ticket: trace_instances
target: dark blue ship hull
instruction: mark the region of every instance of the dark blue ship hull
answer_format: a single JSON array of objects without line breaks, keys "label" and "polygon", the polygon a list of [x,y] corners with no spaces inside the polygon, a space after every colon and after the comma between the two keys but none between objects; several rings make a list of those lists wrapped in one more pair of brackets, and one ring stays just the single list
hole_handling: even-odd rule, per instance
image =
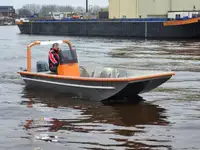
[{"label": "dark blue ship hull", "polygon": [[22,34],[26,34],[47,35],[53,35],[76,36],[102,36],[117,37],[140,38],[154,38],[159,39],[163,38],[172,39],[199,38],[200,36],[200,22],[196,22],[187,24],[178,25],[164,26],[165,20],[138,21],[134,20],[135,21],[127,20],[118,20],[114,21],[114,20],[109,21],[109,20],[105,21],[85,20],[78,20],[72,21],[38,21],[18,23],[18,26]]}]

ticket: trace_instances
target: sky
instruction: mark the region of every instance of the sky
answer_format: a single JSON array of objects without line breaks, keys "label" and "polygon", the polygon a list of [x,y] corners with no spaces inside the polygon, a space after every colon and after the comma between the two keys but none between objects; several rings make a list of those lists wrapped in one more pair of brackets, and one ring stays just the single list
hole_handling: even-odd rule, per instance
[{"label": "sky", "polygon": [[[0,5],[9,6],[14,6],[15,9],[21,8],[24,4],[30,4],[34,3],[39,4],[49,4],[66,5],[77,6],[81,6],[85,7],[85,2],[87,1],[83,0],[28,0],[30,1],[24,0],[7,0],[5,1],[1,0],[1,1]],[[88,4],[91,5],[107,6],[108,4],[108,0],[88,0]]]}]

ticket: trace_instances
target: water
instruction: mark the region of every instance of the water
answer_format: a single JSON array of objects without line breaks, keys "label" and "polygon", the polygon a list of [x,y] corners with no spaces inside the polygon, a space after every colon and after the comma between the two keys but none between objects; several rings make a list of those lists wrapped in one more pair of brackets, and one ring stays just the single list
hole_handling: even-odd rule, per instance
[{"label": "water", "polygon": [[[20,35],[17,26],[6,27],[2,26],[0,30],[1,35],[0,40],[0,49],[1,53],[0,58],[0,117],[0,149],[31,150],[80,149],[113,149],[117,150],[130,149],[157,149],[161,150],[170,149],[200,149],[200,90],[200,42],[196,41],[156,41],[111,39],[97,38],[71,37],[37,36]],[[81,66],[82,65],[93,67],[109,66],[131,70],[171,70],[176,72],[176,76],[158,88],[151,92],[141,95],[146,101],[139,104],[122,104],[104,105],[99,102],[87,101],[79,100],[54,93],[50,93],[46,91],[28,91],[24,89],[24,84],[20,77],[16,72],[20,70],[20,67],[26,67],[26,46],[31,42],[37,40],[58,40],[60,39],[69,39],[76,46]],[[47,51],[49,47],[37,46],[33,50],[33,68],[37,60],[47,59]]]}]

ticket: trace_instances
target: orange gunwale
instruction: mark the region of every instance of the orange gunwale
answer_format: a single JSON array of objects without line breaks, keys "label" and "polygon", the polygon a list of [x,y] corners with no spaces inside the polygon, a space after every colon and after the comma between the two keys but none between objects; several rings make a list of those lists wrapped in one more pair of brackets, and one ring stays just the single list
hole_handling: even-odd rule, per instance
[{"label": "orange gunwale", "polygon": [[102,81],[119,82],[126,81],[126,82],[142,80],[149,79],[157,78],[162,77],[172,76],[176,74],[173,72],[160,73],[151,75],[142,76],[138,77],[122,78],[101,78],[79,77],[66,76],[54,75],[40,74],[29,72],[18,72],[19,74],[26,75],[30,75],[34,76],[45,77],[57,79],[64,79],[73,80],[90,81]]},{"label": "orange gunwale", "polygon": [[165,27],[166,26],[171,26],[182,25],[196,23],[200,20],[200,17],[196,18],[193,18],[185,20],[175,20],[167,21],[163,23]]}]

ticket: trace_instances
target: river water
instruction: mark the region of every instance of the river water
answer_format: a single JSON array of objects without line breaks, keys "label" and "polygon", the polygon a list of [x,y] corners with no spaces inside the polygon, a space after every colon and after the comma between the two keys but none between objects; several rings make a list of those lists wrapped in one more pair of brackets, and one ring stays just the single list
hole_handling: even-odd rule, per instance
[{"label": "river water", "polygon": [[[64,149],[111,149],[115,150],[132,149],[157,149],[161,150],[170,149],[200,149],[200,45],[200,41],[160,41],[138,40],[99,38],[71,37],[39,36],[19,35],[18,26],[1,26],[0,31],[1,35],[0,40],[0,67],[0,149],[26,150],[51,150]],[[28,91],[24,89],[24,84],[20,77],[16,72],[20,70],[20,67],[26,67],[26,46],[31,42],[37,40],[57,40],[61,39],[69,39],[76,47],[81,65],[96,67],[108,66],[131,70],[171,70],[176,72],[176,76],[172,77],[168,82],[151,92],[141,95],[145,101],[138,104],[119,104],[105,105],[99,102],[79,100],[54,93],[50,93],[46,91]],[[33,66],[37,60],[47,59],[47,54],[49,47],[40,47],[36,46],[32,53],[33,57]]]}]

